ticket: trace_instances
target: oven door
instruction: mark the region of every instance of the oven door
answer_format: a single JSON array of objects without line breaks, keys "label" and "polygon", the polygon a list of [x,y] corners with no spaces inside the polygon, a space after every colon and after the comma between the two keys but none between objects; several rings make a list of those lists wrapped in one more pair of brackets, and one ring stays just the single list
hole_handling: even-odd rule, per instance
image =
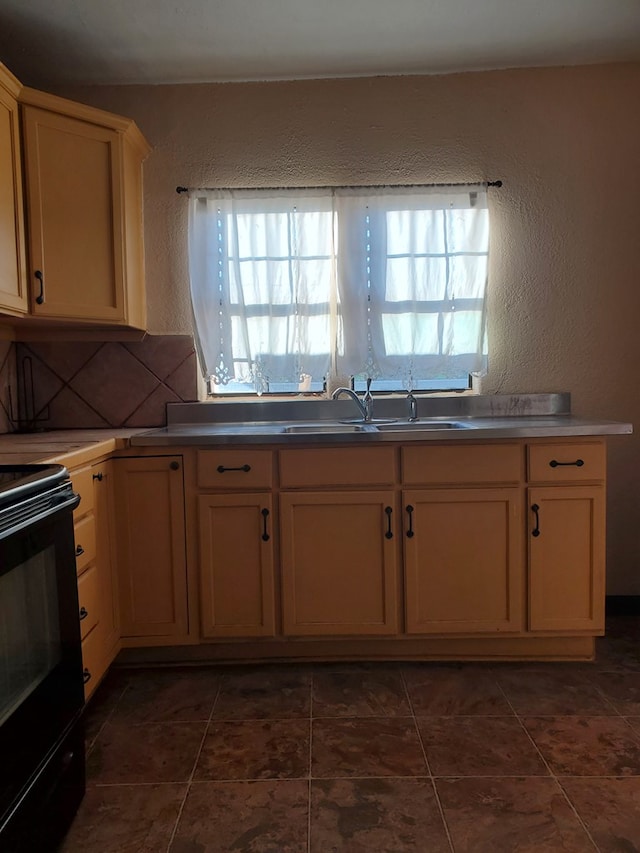
[{"label": "oven door", "polygon": [[22,804],[23,814],[27,788],[39,784],[46,764],[77,721],[84,704],[78,603],[74,551],[72,507],[67,506],[0,539],[0,757],[0,840]]}]

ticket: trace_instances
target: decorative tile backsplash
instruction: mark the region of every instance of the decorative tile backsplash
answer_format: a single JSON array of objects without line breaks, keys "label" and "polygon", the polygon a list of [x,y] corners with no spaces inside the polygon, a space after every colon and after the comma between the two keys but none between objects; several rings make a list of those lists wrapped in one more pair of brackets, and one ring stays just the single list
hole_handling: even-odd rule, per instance
[{"label": "decorative tile backsplash", "polygon": [[0,434],[14,431],[15,427],[11,420],[12,410],[16,405],[16,400],[11,398],[17,386],[16,375],[16,349],[14,343],[7,341],[0,341]]},{"label": "decorative tile backsplash", "polygon": [[142,341],[130,343],[110,342],[32,342],[15,344],[15,371],[20,400],[20,429],[49,429],[163,426],[166,422],[166,402],[197,401],[197,362],[193,339],[187,335],[147,335]]}]

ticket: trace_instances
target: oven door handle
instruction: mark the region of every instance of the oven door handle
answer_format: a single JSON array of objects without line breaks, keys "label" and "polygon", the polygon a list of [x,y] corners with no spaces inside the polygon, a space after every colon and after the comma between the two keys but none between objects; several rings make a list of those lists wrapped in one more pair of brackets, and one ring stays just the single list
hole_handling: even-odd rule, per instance
[{"label": "oven door handle", "polygon": [[[21,513],[19,511],[21,505],[18,505],[16,515],[16,524],[9,523],[5,528],[0,530],[0,540],[5,539],[26,528],[56,514],[75,509],[80,504],[80,495],[73,492],[65,491],[67,492],[58,496],[53,496],[47,506],[39,511],[35,508],[35,512],[27,514]],[[29,503],[26,500],[23,505]]]}]

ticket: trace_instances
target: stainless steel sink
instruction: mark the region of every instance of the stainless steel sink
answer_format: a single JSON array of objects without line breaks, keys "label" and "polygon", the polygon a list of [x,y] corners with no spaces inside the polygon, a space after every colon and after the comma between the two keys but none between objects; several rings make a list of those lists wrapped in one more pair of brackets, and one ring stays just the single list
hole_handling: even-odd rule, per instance
[{"label": "stainless steel sink", "polygon": [[290,425],[282,428],[282,432],[288,434],[339,434],[363,432],[368,431],[365,425],[351,423],[347,424],[343,423],[318,423],[316,424],[300,424]]},{"label": "stainless steel sink", "polygon": [[407,422],[407,421],[388,424],[381,424],[376,427],[378,431],[387,432],[398,432],[396,431],[409,432],[428,431],[458,429],[473,428],[471,424],[459,421],[452,421],[426,420],[422,421]]}]

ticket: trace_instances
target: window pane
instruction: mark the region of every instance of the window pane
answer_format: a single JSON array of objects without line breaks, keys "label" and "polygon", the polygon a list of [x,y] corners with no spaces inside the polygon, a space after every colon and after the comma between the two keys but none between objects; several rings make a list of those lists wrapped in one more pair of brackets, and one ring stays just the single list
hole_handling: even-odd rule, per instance
[{"label": "window pane", "polygon": [[420,315],[410,314],[382,314],[382,324],[386,356],[402,356],[434,354],[439,353],[438,336],[438,314],[424,314]]},{"label": "window pane", "polygon": [[386,266],[385,299],[390,302],[399,301],[418,301],[441,300],[445,298],[447,265],[445,259],[401,257],[403,258],[388,258]]}]

